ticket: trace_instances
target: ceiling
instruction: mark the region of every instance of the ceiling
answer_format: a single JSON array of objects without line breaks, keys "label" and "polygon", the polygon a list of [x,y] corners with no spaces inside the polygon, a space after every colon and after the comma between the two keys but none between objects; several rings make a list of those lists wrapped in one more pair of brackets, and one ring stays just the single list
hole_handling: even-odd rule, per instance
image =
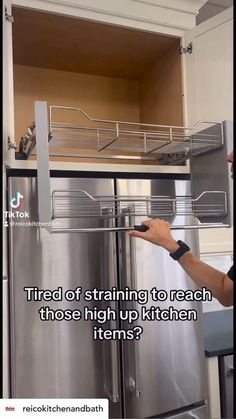
[{"label": "ceiling", "polygon": [[199,24],[208,19],[214,16],[228,8],[233,6],[233,0],[208,0],[204,6],[199,10],[199,13],[196,18],[196,23]]},{"label": "ceiling", "polygon": [[13,12],[14,19],[13,32],[13,54],[14,64],[53,69],[72,72],[102,75],[130,79],[140,79],[152,65],[168,51],[178,52],[180,41],[176,38],[163,36],[147,32],[143,32],[130,29],[112,26],[63,16],[14,7]]}]

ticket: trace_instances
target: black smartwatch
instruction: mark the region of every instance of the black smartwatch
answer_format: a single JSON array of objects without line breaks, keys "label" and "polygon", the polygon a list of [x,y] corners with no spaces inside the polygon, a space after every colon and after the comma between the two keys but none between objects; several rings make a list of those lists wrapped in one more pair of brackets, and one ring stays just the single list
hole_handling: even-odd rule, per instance
[{"label": "black smartwatch", "polygon": [[169,254],[173,259],[177,261],[188,251],[190,251],[190,250],[189,246],[184,243],[183,241],[179,240],[177,242],[180,247],[174,252]]}]

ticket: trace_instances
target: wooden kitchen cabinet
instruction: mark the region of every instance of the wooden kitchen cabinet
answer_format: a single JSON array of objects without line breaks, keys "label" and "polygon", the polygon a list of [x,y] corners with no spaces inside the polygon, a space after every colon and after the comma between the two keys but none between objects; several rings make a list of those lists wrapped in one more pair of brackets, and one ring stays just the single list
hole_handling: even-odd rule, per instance
[{"label": "wooden kitchen cabinet", "polygon": [[[199,92],[207,90],[195,77],[199,72],[198,67],[204,67],[204,84],[210,83],[211,77],[207,70],[207,60],[198,61],[199,49],[199,39],[209,31],[206,25],[193,30],[196,14],[205,1],[176,1],[169,7],[162,1],[145,2],[126,0],[119,2],[98,1],[94,7],[94,2],[81,1],[79,5],[76,1],[9,0],[5,2],[6,12],[4,39],[5,64],[4,69],[5,102],[4,131],[5,162],[11,167],[33,168],[36,164],[32,161],[15,161],[15,149],[10,146],[18,143],[21,137],[34,119],[34,100],[47,100],[48,104],[53,104],[79,107],[94,118],[108,119],[132,122],[184,126],[193,126],[200,120],[206,119],[221,122],[225,115],[210,118],[199,115]],[[124,164],[109,161],[107,165],[103,159],[99,162],[89,159],[78,159],[52,158],[60,161],[52,163],[52,167],[74,170],[113,170],[124,171]],[[189,173],[189,163],[184,163],[174,166],[149,162],[127,160],[125,171]],[[218,22],[218,26],[223,26],[232,19],[232,11],[226,10]],[[184,49],[193,42],[192,54]],[[227,41],[223,34],[222,40]],[[198,96],[195,90],[196,82]],[[71,121],[76,121],[73,115]]]},{"label": "wooden kitchen cabinet", "polygon": [[[35,11],[13,8],[15,22],[13,26],[14,91],[15,129],[15,135],[18,140],[30,122],[34,120],[34,100],[47,100],[49,105],[61,105],[71,107],[78,107],[94,118],[155,124],[158,118],[163,125],[183,125],[181,78],[181,57],[179,53],[180,44],[179,39],[96,23],[73,18]],[[88,121],[76,112],[66,112],[62,110],[55,110],[55,117],[58,121],[73,124],[87,125]],[[21,29],[27,26],[30,33],[35,31],[35,35],[30,41],[26,32]],[[71,144],[70,149],[75,148],[69,138],[67,142]],[[58,40],[60,34],[62,38],[59,44]],[[31,53],[37,51],[36,55]]]},{"label": "wooden kitchen cabinet", "polygon": [[[50,104],[80,107],[94,118],[192,127],[199,121],[220,121],[232,118],[232,30],[233,12],[231,8],[195,27],[195,16],[205,1],[195,0],[188,1],[176,0],[167,8],[167,2],[160,0],[147,1],[125,0],[114,2],[99,0],[95,5],[93,1],[81,0],[78,6],[78,1],[30,0],[6,0],[3,5],[6,15],[4,21],[4,92],[3,141],[5,166],[17,168],[36,168],[34,157],[29,160],[15,160],[14,144],[18,145],[20,139],[34,119],[34,100],[45,100]],[[174,173],[189,174],[191,169],[189,162],[174,165],[140,160],[104,160],[51,157],[50,168],[60,170],[105,171],[151,173]],[[201,253],[214,252],[222,246],[228,251],[232,251],[232,233],[230,229],[222,231],[210,229],[200,231],[200,249]],[[209,164],[214,165],[213,157],[208,152]],[[70,122],[74,122],[78,116],[72,115]],[[187,48],[192,44],[192,51]]]}]

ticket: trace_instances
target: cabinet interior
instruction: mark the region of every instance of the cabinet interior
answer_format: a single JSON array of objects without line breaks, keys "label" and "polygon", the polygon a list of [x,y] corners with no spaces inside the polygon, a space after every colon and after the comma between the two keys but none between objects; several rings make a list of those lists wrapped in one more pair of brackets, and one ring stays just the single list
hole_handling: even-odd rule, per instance
[{"label": "cabinet interior", "polygon": [[[94,118],[136,122],[183,126],[183,116],[181,70],[181,57],[179,53],[180,39],[172,37],[84,20],[22,8],[13,7],[14,22],[13,27],[14,94],[15,128],[15,139],[17,144],[29,125],[34,121],[34,100],[45,100],[50,105],[58,105],[79,107]],[[73,114],[68,122],[68,115],[65,122],[76,123],[79,115]],[[57,111],[56,117],[62,122],[65,114]],[[52,160],[69,160],[66,158],[52,157]],[[145,161],[137,160],[137,164],[145,164]]]}]

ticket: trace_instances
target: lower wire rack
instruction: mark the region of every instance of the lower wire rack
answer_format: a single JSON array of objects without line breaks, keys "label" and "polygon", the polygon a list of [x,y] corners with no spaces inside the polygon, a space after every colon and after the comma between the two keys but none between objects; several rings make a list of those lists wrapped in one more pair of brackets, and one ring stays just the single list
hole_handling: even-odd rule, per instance
[{"label": "lower wire rack", "polygon": [[227,214],[227,196],[225,191],[205,191],[196,198],[189,196],[177,196],[173,198],[169,196],[93,196],[83,190],[52,190],[52,219],[65,218],[87,218],[94,217],[111,218],[120,217],[125,215],[149,217],[153,218],[177,216],[187,216],[192,215],[196,217],[205,216],[215,216],[222,217]]}]

